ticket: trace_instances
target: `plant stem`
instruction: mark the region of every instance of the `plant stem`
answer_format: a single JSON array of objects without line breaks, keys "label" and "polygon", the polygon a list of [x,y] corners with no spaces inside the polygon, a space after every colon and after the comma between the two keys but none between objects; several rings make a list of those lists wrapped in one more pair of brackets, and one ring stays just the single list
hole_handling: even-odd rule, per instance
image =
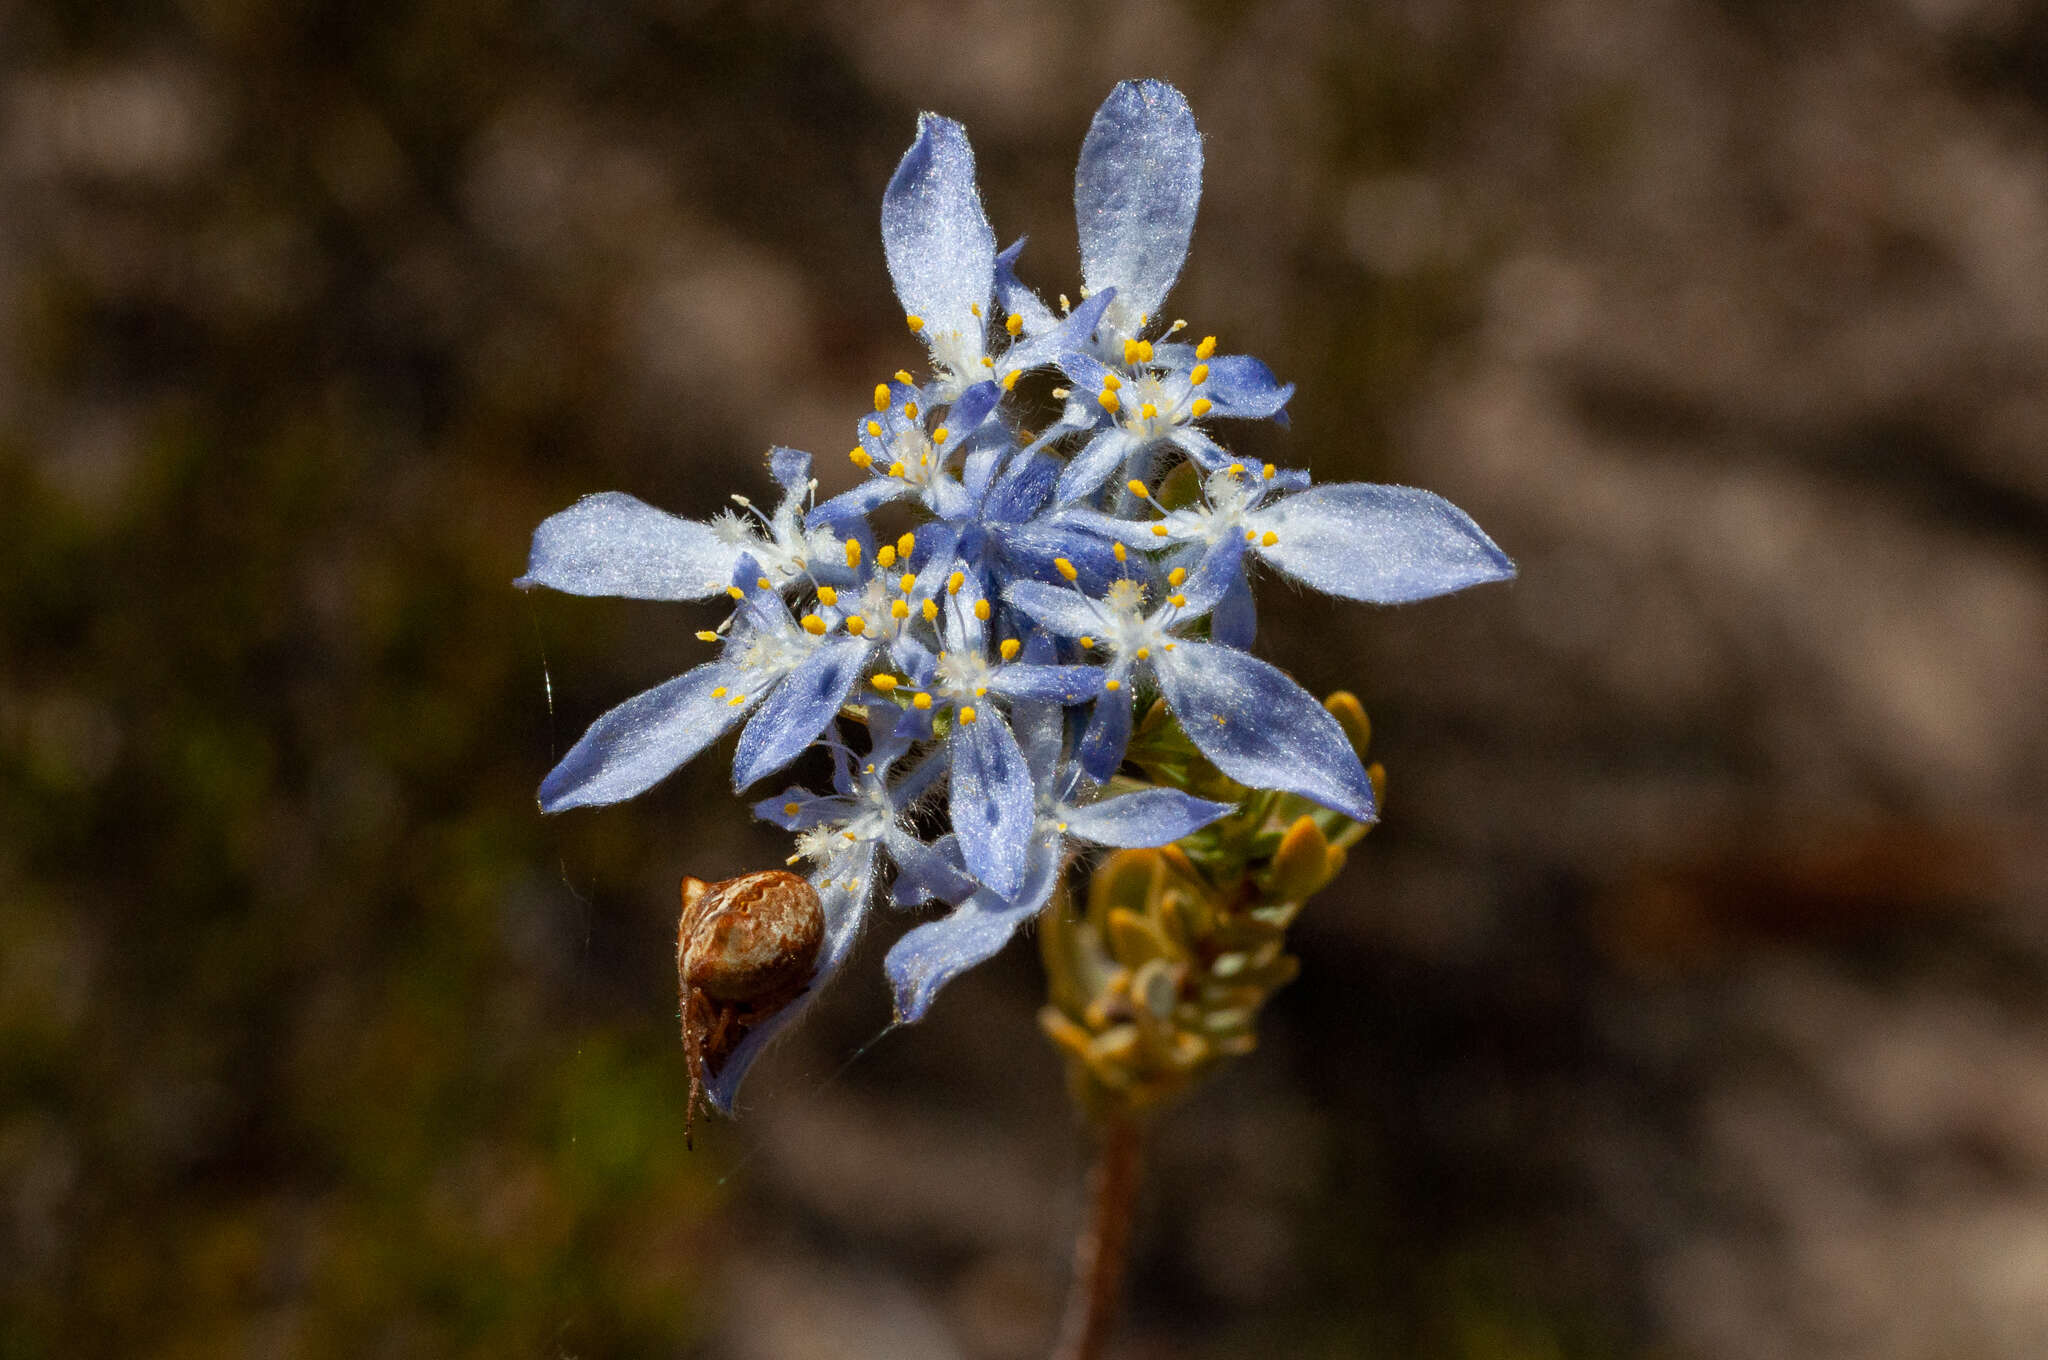
[{"label": "plant stem", "polygon": [[1073,1282],[1054,1360],[1097,1360],[1107,1339],[1119,1301],[1141,1170],[1142,1129],[1134,1119],[1112,1115],[1099,1127],[1100,1147],[1090,1180],[1091,1215],[1076,1243]]}]

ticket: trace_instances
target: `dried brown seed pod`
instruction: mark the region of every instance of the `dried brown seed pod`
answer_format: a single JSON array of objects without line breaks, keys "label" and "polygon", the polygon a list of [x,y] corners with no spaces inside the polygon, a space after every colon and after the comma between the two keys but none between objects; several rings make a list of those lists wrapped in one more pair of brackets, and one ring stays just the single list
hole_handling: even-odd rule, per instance
[{"label": "dried brown seed pod", "polygon": [[781,870],[756,871],[710,885],[692,876],[682,879],[677,945],[682,1037],[689,1063],[691,1082],[685,1134],[686,1146],[692,1146],[691,1131],[703,1091],[750,1029],[795,1001],[809,987],[823,942],[824,918],[821,900],[812,885],[800,876]]}]

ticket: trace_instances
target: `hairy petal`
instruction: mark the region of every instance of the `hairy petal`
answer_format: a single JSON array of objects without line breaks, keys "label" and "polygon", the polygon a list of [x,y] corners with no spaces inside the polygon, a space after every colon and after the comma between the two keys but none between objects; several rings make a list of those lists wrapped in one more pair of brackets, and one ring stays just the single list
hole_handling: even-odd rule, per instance
[{"label": "hairy petal", "polygon": [[543,586],[571,594],[657,600],[702,599],[724,591],[739,549],[722,542],[710,526],[671,515],[623,493],[609,492],[585,497],[575,505],[548,518],[535,530],[527,573],[513,582],[522,589]]},{"label": "hairy petal", "polygon": [[1293,384],[1282,384],[1263,362],[1251,356],[1223,356],[1211,361],[1209,377],[1201,392],[1214,403],[1214,415],[1256,419],[1274,416],[1283,409],[1295,390]]},{"label": "hairy petal", "polygon": [[1174,842],[1234,810],[1234,805],[1202,799],[1177,789],[1152,788],[1069,809],[1063,813],[1066,834],[1098,844],[1122,848],[1156,847]]},{"label": "hairy petal", "polygon": [[1119,289],[1118,310],[1132,317],[1156,312],[1179,274],[1188,249],[1201,191],[1202,141],[1185,98],[1171,86],[1153,79],[1120,83],[1099,109],[1084,141],[1077,170],[1075,200],[1084,282],[1090,293],[1111,287]]},{"label": "hairy petal", "polygon": [[897,1017],[905,1023],[922,1020],[939,991],[957,975],[994,955],[1050,898],[1058,882],[1059,855],[1056,843],[1042,837],[1031,845],[1029,872],[1023,876],[1017,891],[1007,897],[985,888],[971,896],[948,916],[916,927],[900,938],[885,958],[884,967],[895,989]]},{"label": "hairy petal", "polygon": [[1122,763],[1132,730],[1133,716],[1133,689],[1128,666],[1112,669],[1111,676],[1119,680],[1119,688],[1113,691],[1104,689],[1094,703],[1077,752],[1078,760],[1088,777],[1101,784],[1112,777]]},{"label": "hairy petal", "polygon": [[744,693],[745,670],[723,662],[710,662],[628,700],[598,718],[544,780],[538,794],[543,812],[613,803],[645,791],[706,748],[744,717],[760,696],[749,694],[737,707],[730,701]]},{"label": "hairy petal", "polygon": [[1512,563],[1466,514],[1435,493],[1407,487],[1344,482],[1316,487],[1285,499],[1255,516],[1256,526],[1274,532],[1278,542],[1252,550],[1292,578],[1334,595],[1372,603],[1400,603],[1432,597],[1516,574]]},{"label": "hairy petal", "polygon": [[1155,657],[1155,670],[1166,702],[1191,740],[1222,772],[1246,786],[1295,792],[1361,821],[1376,820],[1372,790],[1360,761],[1334,717],[1283,671],[1258,658],[1223,646],[1182,640],[1171,652]]},{"label": "hairy petal", "polygon": [[747,727],[739,743],[734,762],[734,787],[741,789],[790,763],[823,732],[860,678],[872,644],[850,639],[824,644],[783,679]]},{"label": "hairy petal", "polygon": [[885,255],[897,295],[906,313],[924,319],[927,340],[951,332],[980,335],[984,321],[970,309],[988,307],[995,284],[995,241],[974,181],[974,158],[963,127],[955,121],[927,113],[919,116],[917,137],[904,156],[885,191],[882,220]]},{"label": "hairy petal", "polygon": [[947,742],[952,758],[949,808],[966,866],[986,887],[1004,896],[1014,894],[1023,880],[1033,823],[1034,797],[1029,767],[1009,726],[990,706],[977,721],[957,725]]},{"label": "hairy petal", "polygon": [[1108,480],[1126,460],[1139,441],[1129,432],[1119,427],[1112,427],[1096,434],[1067,464],[1061,475],[1053,497],[1054,504],[1063,506],[1090,496]]},{"label": "hairy petal", "polygon": [[1046,701],[1066,705],[1081,703],[1101,693],[1106,672],[1101,667],[1089,665],[1044,665],[1017,663],[996,668],[990,675],[990,689],[1008,699]]},{"label": "hairy petal", "polygon": [[1055,634],[1072,638],[1106,631],[1105,618],[1099,605],[1071,587],[1032,581],[1016,581],[1005,587],[1004,599]]}]

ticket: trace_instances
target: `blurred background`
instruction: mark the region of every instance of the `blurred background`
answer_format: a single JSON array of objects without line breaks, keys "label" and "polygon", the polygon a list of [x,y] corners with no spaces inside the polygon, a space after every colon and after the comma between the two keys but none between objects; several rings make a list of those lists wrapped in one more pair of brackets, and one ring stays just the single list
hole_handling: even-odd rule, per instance
[{"label": "blurred background", "polygon": [[590,718],[692,662],[713,611],[516,593],[531,527],[584,493],[615,488],[692,517],[771,489],[760,458],[771,441],[816,451],[829,492],[871,384],[922,357],[890,294],[877,233],[880,193],[922,107],[969,124],[992,218],[1043,292],[1076,291],[1071,166],[1092,110],[1118,78],[1159,75],[1185,89],[1208,136],[1207,196],[1173,312],[1299,382],[1292,431],[1245,431],[1245,453],[1449,495],[1520,561],[1519,582],[1396,611],[1342,607],[1267,583],[1264,645],[1312,688],[1359,691],[1392,781],[1386,820],[1301,930],[1304,975],[1274,1006],[1262,1048],[1166,1121],[1153,1150],[1119,1356],[1901,1359],[2048,1355],[2048,8],[2020,0],[1389,0],[1385,3],[902,3],[0,2],[0,1357],[1034,1357],[1051,1336],[1089,1153],[1032,1019],[1042,983],[1028,943],[955,985],[927,1022],[860,1051],[888,1019],[878,959],[903,921],[882,919],[845,981],[686,1156],[672,948],[677,881],[779,862],[787,847],[746,820],[714,755],[631,805],[543,820],[535,785]]}]

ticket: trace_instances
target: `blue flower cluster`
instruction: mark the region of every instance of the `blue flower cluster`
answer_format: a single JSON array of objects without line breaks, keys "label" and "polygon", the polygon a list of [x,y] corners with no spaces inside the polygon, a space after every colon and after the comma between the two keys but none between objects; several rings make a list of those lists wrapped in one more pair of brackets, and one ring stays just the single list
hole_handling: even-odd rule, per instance
[{"label": "blue flower cluster", "polygon": [[[731,618],[701,635],[716,657],[602,715],[540,786],[544,811],[615,802],[648,789],[736,726],[735,787],[754,786],[821,743],[835,766],[829,794],[793,787],[757,803],[756,814],[792,832],[826,910],[826,936],[813,994],[842,962],[872,901],[949,904],[951,911],[904,934],[885,961],[903,1020],[919,1019],[948,980],[994,953],[1051,898],[1075,846],[1151,847],[1181,839],[1231,809],[1173,788],[1104,794],[1123,762],[1139,694],[1157,694],[1196,747],[1223,773],[1249,787],[1293,792],[1364,822],[1374,818],[1372,786],[1335,719],[1286,673],[1253,655],[1255,566],[1343,598],[1383,604],[1416,600],[1513,575],[1513,565],[1464,513],[1425,490],[1353,483],[1314,485],[1305,472],[1237,461],[1216,439],[1219,421],[1283,420],[1292,389],[1254,357],[1225,354],[1160,310],[1186,256],[1200,193],[1203,147],[1185,98],[1168,84],[1121,83],[1098,111],[1082,146],[1075,192],[1081,254],[1080,302],[1053,310],[1015,276],[1021,242],[999,253],[976,186],[972,150],[959,123],[926,113],[884,196],[881,225],[888,266],[910,328],[930,349],[930,377],[898,372],[856,422],[851,462],[866,475],[852,490],[818,504],[809,455],[778,447],[768,460],[783,497],[771,514],[749,503],[708,523],[679,519],[618,492],[591,496],[539,526],[522,586],[663,601],[730,597]],[[1024,429],[1020,375],[1045,369],[1061,413],[1036,435]],[[709,1094],[726,1109],[753,1055],[797,1006],[758,1028],[717,1075]],[[1162,499],[1162,481],[1190,463],[1194,493]],[[891,504],[910,529],[889,540],[872,523]]]}]

